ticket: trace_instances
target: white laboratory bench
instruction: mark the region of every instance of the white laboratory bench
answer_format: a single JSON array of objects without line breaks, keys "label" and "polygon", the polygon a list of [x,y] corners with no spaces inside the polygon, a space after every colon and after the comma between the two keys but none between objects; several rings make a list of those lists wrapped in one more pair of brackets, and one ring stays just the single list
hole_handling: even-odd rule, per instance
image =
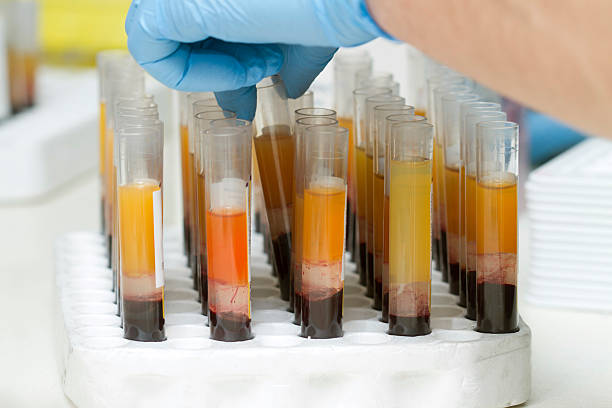
[{"label": "white laboratory bench", "polygon": [[[54,279],[53,242],[58,235],[73,230],[91,230],[97,228],[99,210],[97,177],[93,172],[78,179],[50,196],[27,205],[0,206],[1,247],[0,268],[2,282],[0,293],[0,309],[3,313],[0,340],[2,368],[0,372],[0,407],[71,407],[71,403],[63,396],[54,345]],[[533,330],[533,390],[531,399],[525,406],[543,408],[588,407],[595,408],[612,406],[610,387],[612,383],[612,348],[609,343],[612,336],[612,316],[553,309],[536,308],[520,300],[520,313]],[[525,281],[528,251],[526,217],[521,222],[521,281]]]}]

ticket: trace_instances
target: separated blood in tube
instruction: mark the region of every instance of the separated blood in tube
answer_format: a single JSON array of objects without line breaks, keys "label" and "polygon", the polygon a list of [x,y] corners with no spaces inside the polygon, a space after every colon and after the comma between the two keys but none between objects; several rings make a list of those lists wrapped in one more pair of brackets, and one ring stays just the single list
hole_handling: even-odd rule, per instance
[{"label": "separated blood in tube", "polygon": [[[374,142],[376,130],[374,116],[374,108],[379,105],[388,104],[403,105],[405,101],[404,98],[396,95],[376,95],[366,98],[366,131],[367,135],[366,146],[366,215],[367,234],[366,237],[367,259],[366,290],[366,296],[374,298],[374,278],[375,274],[374,261],[374,176]],[[380,304],[374,304],[374,307],[380,309]]]},{"label": "separated blood in tube", "polygon": [[[426,123],[426,117],[410,114],[392,114],[385,117],[383,141],[384,139],[384,192],[383,215],[383,264],[382,287],[382,314],[381,321],[388,324],[389,312],[389,249],[390,245],[389,240],[389,233],[390,229],[389,222],[389,217],[390,169],[390,153],[391,127],[397,123]],[[380,144],[376,149],[380,149]],[[379,150],[376,155],[380,154]]]},{"label": "separated blood in tube", "polygon": [[118,198],[120,247],[122,320],[125,338],[140,341],[165,341],[164,322],[164,291],[162,199],[163,135],[159,127],[135,127],[120,129],[119,134],[119,161]]},{"label": "separated blood in tube", "polygon": [[517,290],[517,248],[518,244],[517,211],[518,195],[517,191],[518,177],[518,125],[512,122],[491,121],[478,123],[477,128],[477,255],[477,331],[489,333],[510,333],[518,331]]},{"label": "separated blood in tube", "polygon": [[278,277],[282,299],[288,301],[290,296],[291,244],[291,236],[293,201],[293,181],[294,171],[295,141],[291,127],[285,86],[279,75],[266,78],[257,85],[258,103],[255,120],[256,128],[256,134],[254,142],[262,185],[272,246],[274,264]]},{"label": "separated blood in tube", "polygon": [[431,199],[432,177],[433,126],[422,122],[401,122],[391,126],[389,217],[391,219],[389,235],[389,334],[409,336],[425,335],[430,333],[431,275]]},{"label": "separated blood in tube", "polygon": [[354,113],[354,123],[356,183],[357,203],[356,209],[358,245],[356,245],[358,256],[356,256],[357,263],[360,279],[360,284],[367,286],[367,280],[368,268],[367,261],[367,221],[366,201],[367,193],[366,189],[367,179],[366,171],[367,167],[366,158],[368,131],[366,124],[367,111],[366,104],[366,100],[369,96],[393,93],[391,88],[377,87],[367,87],[363,88],[359,88],[353,91]]},{"label": "separated blood in tube", "polygon": [[444,169],[445,201],[447,241],[448,269],[450,292],[456,295],[460,294],[461,283],[465,278],[465,265],[462,265],[461,250],[461,176],[461,156],[460,107],[461,103],[479,100],[478,96],[474,94],[457,92],[459,93],[449,93],[442,96],[442,117],[444,129]]},{"label": "separated blood in tube", "polygon": [[211,105],[209,100],[203,100],[194,103],[192,108],[195,113],[191,130],[194,135],[194,154],[193,163],[194,167],[192,196],[193,210],[192,214],[194,224],[192,240],[193,245],[193,273],[197,276],[194,280],[199,294],[202,314],[208,315],[208,274],[206,228],[206,189],[204,155],[205,144],[203,138],[204,132],[212,126],[212,122],[216,120],[231,119],[236,117],[235,112],[225,111],[215,105]]},{"label": "separated blood in tube", "polygon": [[305,165],[303,242],[302,275],[302,312],[301,333],[303,337],[322,339],[339,337],[343,336],[342,327],[344,274],[344,243],[346,200],[346,178],[348,155],[348,130],[344,128],[325,126],[315,126],[305,130]]},{"label": "separated blood in tube", "polygon": [[[465,209],[465,246],[467,262],[466,283],[466,318],[476,321],[476,269],[477,265],[476,232],[477,213],[476,204],[476,178],[477,174],[476,145],[476,127],[477,123],[487,121],[506,121],[506,114],[499,111],[481,111],[475,107],[464,109],[462,104],[462,108],[466,113],[463,123],[465,146],[462,152],[464,158],[465,176]],[[478,106],[482,107],[485,102],[477,102]],[[494,109],[500,109],[499,105],[495,103]]]},{"label": "separated blood in tube", "polygon": [[357,208],[357,188],[355,154],[355,135],[353,103],[353,90],[357,88],[356,82],[358,73],[369,76],[372,71],[372,58],[366,51],[351,51],[336,54],[334,61],[334,104],[338,117],[339,125],[349,130],[348,172],[347,221],[347,232],[346,237],[348,250],[351,254],[351,260],[356,262],[358,243],[356,214]]},{"label": "separated blood in tube", "polygon": [[[321,108],[316,108],[312,109],[306,109],[297,111],[297,118],[295,127],[296,143],[295,178],[294,189],[294,206],[292,242],[292,263],[293,267],[292,274],[293,278],[294,324],[301,325],[302,289],[301,279],[302,275],[303,249],[304,202],[304,176],[306,160],[304,156],[305,155],[304,134],[306,129],[315,126],[337,126],[338,122],[335,118],[335,111]],[[318,113],[320,116],[303,116],[307,113],[312,114]]]},{"label": "separated blood in tube", "polygon": [[383,273],[384,263],[383,258],[384,238],[384,173],[386,125],[385,117],[395,114],[414,114],[414,107],[406,105],[386,104],[388,105],[379,105],[374,108],[373,123],[371,127],[373,136],[373,162],[374,166],[373,189],[373,218],[374,240],[373,244],[374,250],[374,309],[378,310],[382,310],[383,297]]},{"label": "separated blood in tube", "polygon": [[251,339],[250,268],[250,214],[248,193],[251,176],[251,160],[252,152],[250,123],[243,121],[243,126],[213,126],[204,132],[204,152],[206,171],[206,235],[208,255],[208,294],[210,337],[215,340],[231,342]]},{"label": "separated blood in tube", "polygon": [[179,105],[180,115],[179,129],[180,143],[181,165],[182,196],[183,200],[183,238],[185,255],[187,256],[188,266],[191,266],[191,234],[190,218],[191,188],[192,188],[189,158],[189,137],[188,126],[189,118],[188,93],[180,93]]},{"label": "separated blood in tube", "polygon": [[214,93],[191,93],[187,95],[188,110],[188,163],[189,181],[192,185],[189,187],[190,195],[189,200],[190,216],[189,220],[190,230],[189,234],[191,241],[189,245],[190,249],[190,264],[193,278],[194,288],[198,293],[198,300],[201,301],[201,284],[200,280],[202,265],[206,268],[205,249],[205,243],[201,242],[198,195],[198,191],[203,189],[199,184],[196,156],[197,135],[195,114],[211,110],[218,111],[222,110],[217,104]]},{"label": "separated blood in tube", "polygon": [[446,205],[444,175],[444,133],[442,111],[442,96],[448,93],[457,92],[469,92],[471,88],[462,84],[466,79],[457,75],[440,75],[428,79],[428,88],[430,109],[429,110],[431,122],[434,126],[434,172],[433,170],[434,182],[433,195],[434,221],[433,226],[436,228],[433,234],[438,236],[438,255],[437,266],[441,273],[443,281],[448,282],[448,261],[447,246]]}]

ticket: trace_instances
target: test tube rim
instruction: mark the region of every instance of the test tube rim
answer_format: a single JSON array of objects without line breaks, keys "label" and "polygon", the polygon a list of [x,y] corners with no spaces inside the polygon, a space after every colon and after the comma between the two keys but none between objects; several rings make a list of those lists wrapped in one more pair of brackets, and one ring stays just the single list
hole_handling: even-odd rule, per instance
[{"label": "test tube rim", "polygon": [[502,131],[512,132],[513,136],[515,139],[515,145],[507,146],[500,150],[499,155],[503,155],[504,153],[519,150],[519,141],[518,136],[520,127],[518,123],[510,121],[484,121],[476,123],[476,131],[477,145],[481,146],[485,139],[489,139],[493,140],[501,136],[505,139],[506,137],[497,133],[488,134],[484,133],[486,130],[495,131],[495,130]]},{"label": "test tube rim", "polygon": [[[335,110],[329,108],[313,107],[302,107],[304,108],[299,108],[294,111],[295,115],[302,115],[301,119],[307,117],[331,117],[335,119],[337,114]],[[317,114],[316,111],[323,111],[326,113]],[[300,111],[313,111],[310,113],[305,113]],[[300,119],[296,119],[296,121]]]},{"label": "test tube rim", "polygon": [[[360,87],[353,90],[353,95],[358,96],[365,96],[367,97],[381,95],[387,95],[387,94],[391,95],[393,91],[391,87]],[[370,94],[370,90],[378,93],[376,93]],[[382,92],[378,92],[379,91],[379,90]]]},{"label": "test tube rim", "polygon": [[414,106],[405,104],[405,105],[383,104],[381,105],[377,105],[372,108],[376,111],[384,111],[403,110],[410,111],[410,110],[414,112],[416,109]]}]

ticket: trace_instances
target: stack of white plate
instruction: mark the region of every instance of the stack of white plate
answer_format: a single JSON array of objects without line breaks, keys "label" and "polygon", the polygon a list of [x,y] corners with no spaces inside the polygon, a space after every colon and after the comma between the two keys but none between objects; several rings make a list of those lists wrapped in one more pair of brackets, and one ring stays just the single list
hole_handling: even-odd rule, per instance
[{"label": "stack of white plate", "polygon": [[572,308],[605,312],[612,312],[612,143],[598,139],[590,139],[580,144],[530,174],[526,188],[530,230],[530,270],[525,300],[535,305]]}]

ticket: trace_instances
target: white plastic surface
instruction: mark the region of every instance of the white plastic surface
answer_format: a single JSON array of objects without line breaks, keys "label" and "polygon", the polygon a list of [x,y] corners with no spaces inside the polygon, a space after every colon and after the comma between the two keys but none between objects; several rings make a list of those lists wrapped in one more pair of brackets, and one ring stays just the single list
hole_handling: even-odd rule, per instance
[{"label": "white plastic surface", "polygon": [[365,297],[352,264],[346,262],[344,338],[328,340],[310,340],[298,337],[299,327],[291,324],[292,314],[286,311],[287,303],[282,301],[262,251],[262,237],[254,233],[252,248],[252,324],[255,339],[239,343],[224,343],[210,340],[205,317],[199,313],[200,308],[176,231],[165,233],[166,269],[166,341],[162,343],[140,343],[123,339],[111,290],[111,273],[105,266],[103,239],[99,234],[85,232],[68,234],[58,241],[56,259],[59,306],[62,379],[65,393],[79,408],[120,407],[326,407],[332,406],[369,407],[503,407],[516,405],[526,401],[530,393],[530,330],[522,321],[519,333],[504,335],[485,335],[472,330],[474,323],[463,318],[464,310],[456,306],[457,297],[448,294],[448,288],[435,272],[432,288],[432,335],[414,338],[390,336],[385,333],[387,326],[379,321],[380,313],[370,308],[371,300]]},{"label": "white plastic surface", "polygon": [[612,228],[612,142],[598,139],[591,139],[581,143],[535,171],[530,176],[526,188],[528,213],[530,221],[530,272],[525,299],[534,305],[608,312],[612,312]]}]

